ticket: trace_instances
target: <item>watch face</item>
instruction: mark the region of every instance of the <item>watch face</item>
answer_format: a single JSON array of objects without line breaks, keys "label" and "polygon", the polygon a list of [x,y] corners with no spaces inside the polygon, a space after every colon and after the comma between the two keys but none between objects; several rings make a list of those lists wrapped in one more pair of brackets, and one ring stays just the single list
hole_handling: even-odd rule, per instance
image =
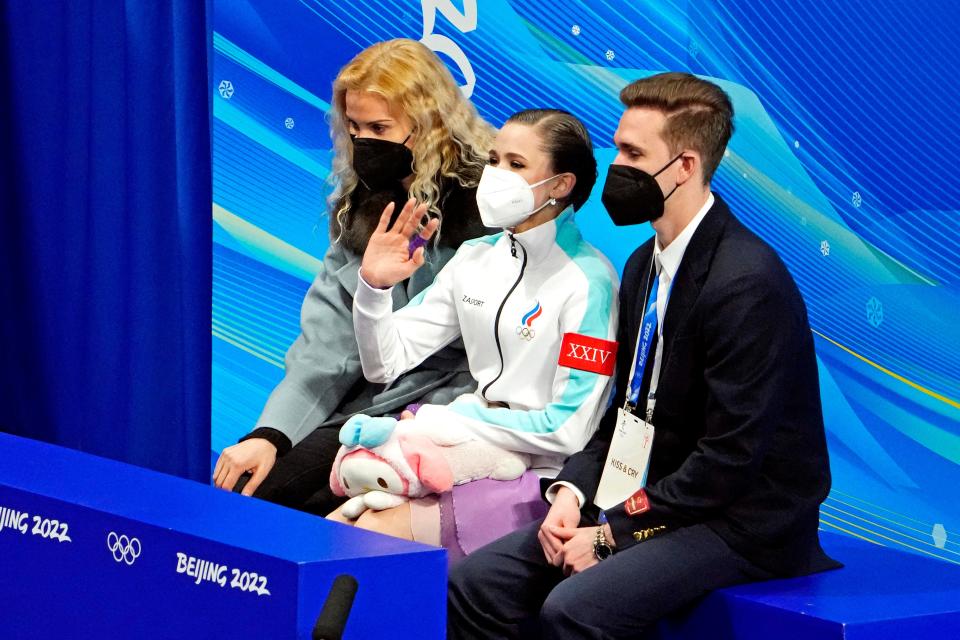
[{"label": "watch face", "polygon": [[604,560],[612,554],[612,548],[608,544],[604,543],[600,543],[595,545],[595,553],[596,557],[600,560]]}]

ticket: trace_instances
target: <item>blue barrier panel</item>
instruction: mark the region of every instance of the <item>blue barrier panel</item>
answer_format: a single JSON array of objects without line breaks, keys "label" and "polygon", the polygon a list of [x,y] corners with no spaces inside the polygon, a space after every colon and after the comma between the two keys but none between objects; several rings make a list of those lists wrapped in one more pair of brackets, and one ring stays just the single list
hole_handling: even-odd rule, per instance
[{"label": "blue barrier panel", "polygon": [[[445,625],[446,551],[363,531],[186,480],[51,445],[0,433],[0,638],[27,638],[307,638],[339,574],[351,575],[358,584],[344,638],[443,638]],[[329,599],[349,606],[350,597],[335,590]]]},{"label": "blue barrier panel", "polygon": [[762,582],[720,590],[710,595],[691,611],[660,624],[655,640],[770,640],[898,640],[918,638],[941,639],[960,638],[960,566],[950,563],[872,544],[846,536],[821,532],[822,545],[830,555],[846,565],[843,569],[797,578]]}]

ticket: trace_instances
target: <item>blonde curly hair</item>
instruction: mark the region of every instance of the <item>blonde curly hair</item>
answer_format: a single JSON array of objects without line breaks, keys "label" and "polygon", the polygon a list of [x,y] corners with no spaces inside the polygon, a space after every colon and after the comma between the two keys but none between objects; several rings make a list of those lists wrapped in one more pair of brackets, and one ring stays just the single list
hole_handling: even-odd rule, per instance
[{"label": "blonde curly hair", "polygon": [[377,43],[363,50],[341,69],[334,81],[330,128],[335,154],[330,178],[335,188],[328,201],[339,229],[343,228],[351,207],[351,195],[358,185],[358,177],[353,168],[353,145],[350,138],[346,116],[346,93],[350,90],[369,92],[380,95],[391,105],[399,108],[413,121],[415,137],[412,149],[414,178],[408,195],[426,204],[433,214],[440,217],[441,179],[454,178],[464,187],[475,187],[485,166],[495,130],[478,116],[474,107],[462,94],[449,71],[435,54],[422,43],[408,39],[396,39]]}]

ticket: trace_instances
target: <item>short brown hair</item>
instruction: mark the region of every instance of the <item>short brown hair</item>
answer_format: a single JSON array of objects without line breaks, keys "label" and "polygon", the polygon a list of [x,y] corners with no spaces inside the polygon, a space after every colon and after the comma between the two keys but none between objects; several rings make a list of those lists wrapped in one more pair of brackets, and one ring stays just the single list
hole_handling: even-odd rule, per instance
[{"label": "short brown hair", "polygon": [[733,107],[728,95],[717,85],[684,72],[669,72],[655,75],[632,82],[620,92],[620,100],[627,108],[636,107],[655,109],[665,114],[666,122],[663,128],[662,137],[673,150],[678,152],[683,148],[690,148],[699,152],[702,159],[704,185],[708,184],[720,162],[733,131]]}]

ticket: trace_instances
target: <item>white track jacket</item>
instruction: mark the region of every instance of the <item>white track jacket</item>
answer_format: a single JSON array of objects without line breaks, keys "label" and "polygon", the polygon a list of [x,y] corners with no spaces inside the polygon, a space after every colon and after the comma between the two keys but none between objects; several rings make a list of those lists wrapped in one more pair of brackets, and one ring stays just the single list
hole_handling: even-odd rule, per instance
[{"label": "white track jacket", "polygon": [[449,405],[424,405],[416,414],[416,423],[430,429],[464,429],[473,437],[506,449],[532,454],[532,467],[545,476],[553,476],[568,456],[582,449],[594,432],[611,396],[616,352],[617,276],[607,259],[583,239],[575,223],[570,208],[554,220],[513,236],[506,232],[465,242],[428,287],[401,309],[393,313],[391,291],[371,288],[360,277],[352,311],[363,372],[369,381],[388,383],[461,336],[478,391],[461,396]]}]

